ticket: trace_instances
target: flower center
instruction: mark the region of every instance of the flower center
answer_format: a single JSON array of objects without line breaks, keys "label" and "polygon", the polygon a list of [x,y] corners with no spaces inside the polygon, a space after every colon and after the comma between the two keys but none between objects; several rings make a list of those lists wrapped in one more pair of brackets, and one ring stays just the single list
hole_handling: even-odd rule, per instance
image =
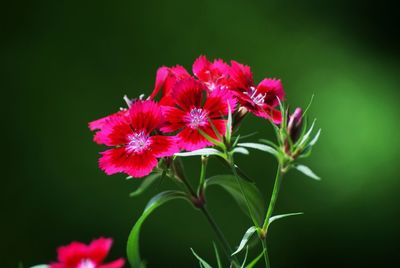
[{"label": "flower center", "polygon": [[252,86],[248,91],[243,94],[245,94],[249,96],[256,105],[261,106],[264,104],[265,100],[267,94],[258,93],[256,88]]},{"label": "flower center", "polygon": [[96,264],[92,261],[89,259],[84,259],[78,264],[77,268],[96,268]]},{"label": "flower center", "polygon": [[203,126],[207,124],[207,112],[200,108],[193,108],[185,117],[185,121],[187,122],[189,127],[193,129],[197,129],[199,127]]},{"label": "flower center", "polygon": [[127,145],[128,151],[131,152],[139,153],[145,150],[150,144],[149,136],[145,133],[142,131],[140,132],[134,133],[129,135],[128,138],[129,142]]}]

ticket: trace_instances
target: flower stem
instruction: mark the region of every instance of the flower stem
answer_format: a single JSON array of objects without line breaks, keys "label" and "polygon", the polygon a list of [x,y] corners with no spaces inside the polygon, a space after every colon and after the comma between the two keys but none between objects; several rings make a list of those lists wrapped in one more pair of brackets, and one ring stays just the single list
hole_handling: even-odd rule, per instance
[{"label": "flower stem", "polygon": [[264,255],[263,253],[264,257],[266,268],[270,268],[269,258],[268,256],[268,252],[267,248],[266,241],[267,240],[263,239],[261,241],[263,249]]},{"label": "flower stem", "polygon": [[[231,246],[227,241],[223,233],[214,219],[211,215],[206,207],[204,202],[198,204],[194,204],[203,214],[216,234],[224,252],[228,259],[232,261],[234,267],[240,267],[239,261],[238,261],[236,256],[231,257],[232,250]],[[187,190],[193,199],[199,199],[199,197],[194,190],[190,183],[187,179],[184,173],[182,161],[178,163],[179,166],[174,165],[174,171],[176,175],[184,184]]]},{"label": "flower stem", "polygon": [[234,161],[233,155],[230,153],[228,153],[228,158],[229,162],[232,172],[233,173],[240,188],[241,192],[244,197],[248,211],[254,226],[259,227],[259,225],[255,217],[251,208],[250,203],[244,190],[243,186],[241,182],[241,179],[237,173],[235,166]]},{"label": "flower stem", "polygon": [[284,173],[282,169],[282,165],[280,163],[278,166],[274,184],[273,192],[272,193],[267,212],[264,222],[263,227],[263,231],[266,232],[268,227],[270,217],[272,216],[273,211],[275,207],[279,192],[281,185],[282,180]]}]

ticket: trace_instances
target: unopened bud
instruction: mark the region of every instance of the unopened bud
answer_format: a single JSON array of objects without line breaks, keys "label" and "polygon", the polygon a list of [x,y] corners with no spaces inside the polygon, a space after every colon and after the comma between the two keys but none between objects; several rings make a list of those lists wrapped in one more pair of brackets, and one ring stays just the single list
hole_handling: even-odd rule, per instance
[{"label": "unopened bud", "polygon": [[300,108],[296,108],[294,112],[289,117],[289,119],[287,129],[289,135],[293,143],[295,143],[298,139],[301,131],[302,123],[302,109]]}]

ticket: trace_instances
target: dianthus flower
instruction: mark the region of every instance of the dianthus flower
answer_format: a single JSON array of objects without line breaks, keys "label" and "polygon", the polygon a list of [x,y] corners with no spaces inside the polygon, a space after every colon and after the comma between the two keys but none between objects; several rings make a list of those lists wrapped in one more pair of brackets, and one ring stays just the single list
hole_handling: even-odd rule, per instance
[{"label": "dianthus flower", "polygon": [[94,240],[88,245],[84,244],[80,242],[73,242],[69,245],[58,247],[58,262],[50,264],[48,268],[122,268],[125,262],[123,258],[118,259],[112,262],[107,263],[103,263],[111,247],[112,243],[112,239],[102,238]]},{"label": "dianthus flower", "polygon": [[[181,148],[189,151],[202,148],[212,144],[202,135],[201,131],[214,139],[219,140],[218,136],[223,136],[226,128],[226,120],[222,117],[228,114],[230,105],[232,111],[235,107],[236,103],[231,92],[227,90],[219,89],[208,93],[207,89],[204,84],[192,78],[188,78],[177,82],[172,92],[172,96],[175,102],[175,106],[163,106],[164,114],[167,120],[168,124],[161,129],[165,132],[172,132],[179,131],[177,137]],[[214,132],[217,131],[219,135]]]},{"label": "dianthus flower", "polygon": [[256,86],[254,83],[250,67],[239,63],[235,61],[231,61],[230,77],[232,80],[232,89],[236,91],[238,99],[241,105],[257,116],[263,118],[270,119],[275,123],[281,123],[282,116],[279,110],[274,109],[279,103],[278,99],[283,100],[285,94],[280,80],[267,78],[263,80]]},{"label": "dianthus flower", "polygon": [[102,152],[102,156],[99,160],[100,167],[105,173],[109,175],[122,172],[136,178],[148,175],[158,163],[157,158],[171,156],[178,151],[175,138],[173,137],[159,135],[157,132],[159,127],[163,126],[164,120],[160,106],[151,100],[143,101],[138,100],[134,102],[128,110],[117,113],[103,119],[97,120],[88,125],[93,129],[98,129],[94,139],[97,143],[109,146],[115,146],[115,148]]}]

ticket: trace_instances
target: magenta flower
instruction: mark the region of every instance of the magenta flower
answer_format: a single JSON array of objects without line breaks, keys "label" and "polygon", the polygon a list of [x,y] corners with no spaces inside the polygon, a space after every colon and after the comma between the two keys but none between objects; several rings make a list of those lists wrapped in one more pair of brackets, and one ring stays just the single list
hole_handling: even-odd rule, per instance
[{"label": "magenta flower", "polygon": [[111,247],[112,243],[112,239],[102,238],[94,240],[88,245],[84,244],[80,242],[72,242],[71,244],[64,246],[58,247],[58,262],[49,265],[50,268],[122,268],[125,262],[123,258],[121,258],[109,263],[103,263]]},{"label": "magenta flower", "polygon": [[266,79],[262,80],[256,87],[254,83],[252,74],[249,66],[243,65],[235,61],[231,61],[231,67],[230,76],[232,80],[232,89],[236,91],[239,102],[251,112],[259,117],[270,119],[275,123],[281,123],[282,117],[280,111],[274,109],[279,103],[278,99],[283,100],[285,94],[280,80],[266,78]]},{"label": "magenta flower", "polygon": [[204,56],[199,56],[195,61],[192,68],[193,70],[193,74],[201,81],[205,84],[207,88],[210,92],[216,89],[228,89],[230,81],[229,76],[230,66],[224,62],[220,59],[215,59],[212,63]]},{"label": "magenta flower", "polygon": [[158,163],[157,158],[171,156],[179,150],[174,137],[158,135],[157,131],[164,123],[164,118],[162,115],[160,106],[151,100],[146,101],[135,101],[126,112],[120,112],[112,115],[104,119],[97,120],[89,124],[92,129],[99,129],[94,139],[97,143],[109,146],[115,146],[115,148],[102,152],[102,156],[99,160],[100,167],[106,174],[111,175],[117,173],[125,173],[133,177],[139,178],[148,175]]},{"label": "magenta flower", "polygon": [[154,99],[158,94],[161,89],[162,91],[160,104],[165,105],[169,105],[173,103],[171,96],[172,89],[176,82],[187,78],[192,77],[191,76],[184,67],[180,66],[179,64],[174,67],[164,67],[166,66],[161,67],[157,70],[155,86],[153,91],[150,96],[150,99]]},{"label": "magenta flower", "polygon": [[236,103],[231,92],[227,90],[216,90],[208,93],[204,84],[192,78],[188,78],[177,83],[173,89],[172,96],[175,102],[175,106],[163,106],[164,112],[168,122],[161,131],[170,132],[180,131],[177,136],[181,148],[189,151],[202,148],[212,144],[200,133],[199,129],[216,140],[219,140],[212,127],[211,122],[215,127],[219,134],[223,137],[226,127],[226,120],[222,117],[228,115],[228,102],[232,110],[234,110]]}]

